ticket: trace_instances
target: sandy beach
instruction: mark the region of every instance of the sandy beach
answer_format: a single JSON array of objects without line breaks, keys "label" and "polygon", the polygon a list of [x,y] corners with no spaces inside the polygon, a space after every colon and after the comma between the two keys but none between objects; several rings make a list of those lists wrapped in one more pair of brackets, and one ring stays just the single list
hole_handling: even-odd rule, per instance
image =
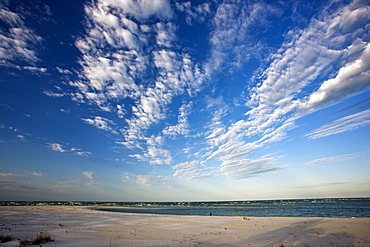
[{"label": "sandy beach", "polygon": [[1,235],[11,235],[15,240],[5,243],[0,243],[0,246],[19,246],[19,239],[33,239],[41,232],[51,235],[55,242],[43,243],[42,246],[70,247],[75,246],[81,247],[126,246],[239,246],[370,246],[370,218],[314,218],[250,217],[186,216],[135,214],[96,211],[89,207],[55,206],[5,206],[0,208],[0,221]]}]

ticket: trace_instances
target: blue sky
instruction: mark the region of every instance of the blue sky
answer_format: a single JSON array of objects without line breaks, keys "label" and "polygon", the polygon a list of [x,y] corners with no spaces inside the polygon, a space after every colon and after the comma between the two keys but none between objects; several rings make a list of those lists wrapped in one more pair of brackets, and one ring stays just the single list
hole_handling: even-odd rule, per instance
[{"label": "blue sky", "polygon": [[370,2],[365,0],[345,1],[184,1],[151,0],[36,1],[0,0],[0,200],[84,200],[117,201],[178,201],[235,200],[370,196],[370,34]]}]

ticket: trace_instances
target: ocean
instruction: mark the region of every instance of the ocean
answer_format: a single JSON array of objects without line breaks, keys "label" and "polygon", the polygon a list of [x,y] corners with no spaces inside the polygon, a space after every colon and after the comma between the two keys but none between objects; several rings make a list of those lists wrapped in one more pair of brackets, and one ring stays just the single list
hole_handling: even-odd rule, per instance
[{"label": "ocean", "polygon": [[31,206],[42,205],[77,206],[95,206],[96,210],[129,213],[161,214],[170,215],[191,215],[206,216],[212,214],[212,216],[233,216],[256,217],[340,217],[349,218],[353,217],[360,218],[370,218],[370,198],[327,198],[325,199],[308,199],[286,200],[264,200],[242,201],[217,201],[195,202],[76,202],[78,201],[70,202],[43,201],[21,202],[0,202],[0,206],[21,206],[27,205]]}]

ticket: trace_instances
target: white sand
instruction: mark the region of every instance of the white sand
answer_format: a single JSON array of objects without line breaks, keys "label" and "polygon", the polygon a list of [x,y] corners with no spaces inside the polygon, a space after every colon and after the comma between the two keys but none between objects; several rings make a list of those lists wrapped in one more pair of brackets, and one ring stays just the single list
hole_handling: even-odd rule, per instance
[{"label": "white sand", "polygon": [[[133,214],[95,211],[85,207],[51,206],[23,206],[21,207],[0,207],[0,234],[10,234],[16,239],[31,239],[36,237],[39,232],[48,232],[56,241],[41,246],[67,247],[140,246],[269,246],[309,246],[370,246],[370,218],[285,218],[249,217],[245,219],[241,217],[193,216],[176,216]],[[18,246],[18,240],[0,244],[0,246]]]}]

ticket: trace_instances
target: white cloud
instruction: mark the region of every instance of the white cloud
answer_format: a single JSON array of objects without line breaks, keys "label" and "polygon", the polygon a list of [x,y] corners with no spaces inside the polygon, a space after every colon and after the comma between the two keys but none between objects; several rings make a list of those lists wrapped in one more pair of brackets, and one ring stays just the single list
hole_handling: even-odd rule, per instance
[{"label": "white cloud", "polygon": [[61,74],[72,74],[72,72],[70,70],[61,68],[60,67],[56,67],[57,71]]},{"label": "white cloud", "polygon": [[88,156],[92,155],[92,153],[88,151],[75,151],[75,154],[82,157],[90,157]]},{"label": "white cloud", "polygon": [[122,176],[122,181],[127,182],[133,183],[135,184],[148,186],[165,185],[171,187],[175,186],[174,185],[172,178],[163,176],[149,175],[135,175],[131,173],[127,172],[125,172]]},{"label": "white cloud", "polygon": [[[314,19],[307,28],[292,36],[292,41],[285,43],[275,57],[269,68],[262,75],[263,80],[261,84],[254,88],[248,105],[254,108],[247,113],[250,119],[247,123],[253,127],[253,133],[263,133],[269,128],[273,128],[291,115],[294,111],[298,111],[295,117],[301,116],[328,105],[329,98],[331,104],[339,102],[344,99],[364,91],[369,87],[364,84],[364,78],[368,78],[368,64],[357,61],[351,62],[356,56],[360,60],[366,59],[361,53],[367,53],[366,42],[358,40],[362,37],[364,25],[352,30],[353,36],[345,28],[348,21],[348,16],[359,19],[366,26],[366,22],[362,16],[352,16],[356,4],[352,4],[339,9],[331,15],[318,19]],[[308,85],[316,83],[319,77],[330,73],[336,73],[340,79],[332,79],[321,83],[322,90],[315,92],[308,98],[301,95]],[[333,70],[333,64],[343,63],[342,67],[337,71]],[[357,6],[360,10],[370,13],[370,7]],[[332,27],[333,23],[339,21],[338,25],[342,27],[334,31]],[[322,101],[326,97],[326,104],[319,107],[318,101]],[[354,55],[354,50],[363,50]],[[345,83],[343,79],[350,79]],[[338,48],[345,46],[344,50]],[[350,43],[346,46],[345,41]]]},{"label": "white cloud", "polygon": [[364,111],[347,116],[324,125],[320,127],[305,135],[307,138],[311,140],[329,136],[331,135],[343,133],[348,131],[352,131],[358,128],[363,127],[370,124],[370,110],[364,110]]},{"label": "white cloud", "polygon": [[192,6],[192,3],[188,1],[189,2],[184,2],[182,3],[176,2],[176,8],[181,11],[185,12],[186,15],[185,20],[188,25],[193,25],[198,22],[204,22],[206,19],[211,13],[211,3],[203,3],[196,6]]},{"label": "white cloud", "polygon": [[369,79],[370,81],[370,43],[366,43],[357,39],[348,49],[348,55],[352,55],[350,50],[354,49],[361,54],[355,61],[349,62],[339,69],[338,73],[335,77],[323,82],[319,88],[309,96],[309,99],[301,107],[302,110],[314,111],[336,103],[342,100],[370,89]]},{"label": "white cloud", "polygon": [[280,14],[279,10],[267,4],[261,3],[260,2],[251,4],[243,1],[234,1],[236,2],[221,3],[217,8],[212,21],[213,29],[210,40],[212,48],[211,51],[211,58],[205,66],[205,72],[207,76],[211,76],[215,71],[218,72],[221,70],[239,68],[253,56],[257,56],[259,45],[251,41],[250,37],[252,28],[258,26],[264,26],[266,21],[267,17]]},{"label": "white cloud", "polygon": [[19,69],[23,69],[28,70],[34,72],[39,72],[43,73],[47,71],[47,68],[38,67],[32,66],[22,66],[24,67],[15,66]]},{"label": "white cloud", "polygon": [[[124,140],[116,142],[128,148],[139,148],[141,153],[131,154],[130,156],[150,164],[169,164],[173,161],[172,154],[160,145],[151,145],[149,131],[167,117],[168,107],[175,96],[186,93],[191,95],[198,91],[202,83],[199,68],[187,53],[178,50],[176,44],[177,34],[176,36],[177,27],[172,21],[172,9],[168,1],[129,1],[121,2],[113,0],[99,1],[86,5],[85,12],[88,23],[85,36],[76,41],[76,45],[83,55],[80,60],[81,67],[80,80],[68,83],[79,91],[70,95],[79,102],[93,104],[108,112],[116,112],[119,118],[125,119],[124,125],[120,130]],[[187,113],[185,108],[181,108],[179,113],[178,124],[173,126],[167,126],[162,134],[173,136],[180,134],[184,135],[188,133]],[[82,120],[97,127],[108,131],[114,129],[108,119],[98,118]],[[127,100],[130,104],[124,104]]]},{"label": "white cloud", "polygon": [[[189,55],[172,49],[176,38],[176,27],[171,21],[172,14],[171,5],[166,1],[130,1],[120,2],[112,0],[108,1],[100,1],[87,5],[85,9],[87,19],[89,24],[86,28],[87,35],[75,43],[83,55],[80,62],[83,69],[80,74],[81,80],[68,83],[76,88],[79,92],[71,94],[72,98],[82,103],[87,102],[98,106],[105,111],[115,111],[121,119],[125,113],[126,126],[121,129],[125,141],[119,142],[131,148],[145,145],[145,132],[166,117],[167,107],[175,96],[184,93],[192,94],[198,90],[201,83],[199,77],[200,73],[198,67],[194,65]],[[129,97],[132,103],[124,107],[131,110],[123,111],[123,105],[115,104],[116,108],[112,107],[110,101],[124,100]],[[149,79],[144,75],[151,71],[156,71]],[[151,156],[153,148],[145,150],[147,156]],[[168,157],[167,151],[159,150],[154,153],[161,153]],[[152,18],[156,18],[157,22],[153,22]],[[141,26],[135,21],[140,20]],[[141,81],[146,81],[145,86]]]},{"label": "white cloud", "polygon": [[332,163],[336,163],[351,160],[363,157],[367,152],[365,153],[354,153],[337,156],[322,158],[310,161],[305,164],[307,165],[314,165]]},{"label": "white cloud", "polygon": [[82,119],[84,122],[94,126],[99,129],[100,129],[114,133],[117,133],[112,126],[112,125],[114,126],[115,125],[114,122],[108,119],[98,116],[95,117],[91,119]]},{"label": "white cloud", "polygon": [[19,176],[19,175],[11,173],[0,173],[0,177],[15,177]]},{"label": "white cloud", "polygon": [[86,177],[90,179],[94,179],[94,172],[86,171],[85,170],[82,174]]},{"label": "white cloud", "polygon": [[24,23],[22,16],[20,14],[10,11],[7,7],[1,6],[0,13],[0,19],[7,24],[5,27],[0,30],[0,59],[3,60],[0,65],[13,66],[12,64],[22,61],[33,64],[39,60],[37,53],[37,49],[42,42],[42,38],[38,35]]},{"label": "white cloud", "polygon": [[192,101],[188,102],[190,103],[184,104],[179,108],[178,123],[178,124],[170,126],[168,126],[163,130],[163,134],[166,135],[172,136],[181,135],[186,135],[189,133],[190,129],[189,130],[188,116],[191,112],[191,109],[193,105],[193,103]]},{"label": "white cloud", "polygon": [[47,175],[40,172],[32,171],[34,172],[31,172],[32,175],[37,176],[43,176]]},{"label": "white cloud", "polygon": [[111,0],[101,2],[106,6],[110,6],[118,8],[124,15],[130,14],[141,20],[145,20],[153,16],[154,16],[160,19],[167,19],[172,17],[173,13],[170,2],[167,0],[143,0],[139,1],[131,0],[123,1]]},{"label": "white cloud", "polygon": [[[245,158],[249,153],[269,143],[280,141],[286,138],[287,131],[295,127],[294,120],[311,112],[341,101],[346,98],[365,91],[369,89],[369,45],[364,34],[369,32],[367,26],[370,19],[370,7],[355,2],[330,13],[325,9],[318,19],[313,19],[307,28],[289,33],[291,40],[287,40],[273,57],[271,64],[260,76],[253,78],[256,85],[249,91],[250,97],[245,105],[252,109],[245,113],[245,118],[238,121],[227,128],[219,121],[214,121],[208,137],[208,142],[213,150],[207,160],[215,158],[221,161],[221,172],[232,177],[247,177],[281,169],[270,159],[250,160]],[[226,44],[237,43],[237,35],[230,35],[237,30],[226,28],[227,20],[233,16],[232,5],[221,5],[214,19],[216,25],[226,26],[215,30],[213,38],[214,50],[212,68],[218,68],[226,55],[224,47],[230,47]],[[322,86],[306,98],[307,92],[317,83]],[[253,14],[261,13],[261,5],[256,4],[253,8]],[[320,81],[320,77],[334,75],[334,78],[326,81]],[[255,15],[251,14],[244,24],[248,25]],[[351,128],[350,121],[342,122],[347,128]]]},{"label": "white cloud", "polygon": [[175,170],[174,177],[179,177],[187,179],[187,180],[202,179],[210,177],[217,175],[217,169],[213,168],[211,169],[204,166],[201,166],[198,161],[193,161],[189,162],[186,162],[178,164],[174,166],[172,166],[172,169]]},{"label": "white cloud", "polygon": [[171,153],[167,150],[162,148],[155,145],[149,145],[148,144],[147,149],[144,150],[143,155],[139,154],[128,155],[132,157],[136,158],[142,161],[148,162],[149,164],[156,165],[171,164],[173,160]]},{"label": "white cloud", "polygon": [[235,162],[224,162],[220,169],[226,176],[239,179],[253,177],[258,176],[263,174],[280,170],[283,167],[276,166],[274,158],[268,157],[270,158],[262,158],[253,160],[247,159],[242,159]]},{"label": "white cloud", "polygon": [[82,150],[78,148],[74,148],[66,149],[61,144],[57,143],[48,143],[49,148],[50,148],[54,151],[65,153],[66,152],[70,153],[74,153],[76,155],[85,157],[89,157],[92,153],[87,151],[80,151]]},{"label": "white cloud", "polygon": [[62,145],[58,143],[50,143],[48,144],[50,148],[54,151],[61,152],[68,152],[68,151],[64,149]]},{"label": "white cloud", "polygon": [[17,136],[19,139],[24,140],[25,138],[25,136],[23,135],[17,135]]},{"label": "white cloud", "polygon": [[56,93],[49,91],[43,91],[44,94],[50,97],[62,97],[66,94],[62,93]]}]

